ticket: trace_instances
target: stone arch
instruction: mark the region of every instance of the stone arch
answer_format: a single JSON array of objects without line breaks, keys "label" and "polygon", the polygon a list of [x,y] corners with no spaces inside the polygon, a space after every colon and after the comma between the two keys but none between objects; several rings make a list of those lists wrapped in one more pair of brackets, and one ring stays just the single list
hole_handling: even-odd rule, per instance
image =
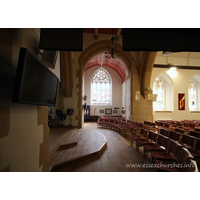
[{"label": "stone arch", "polygon": [[[112,42],[109,40],[101,40],[87,47],[81,54],[78,59],[79,66],[79,70],[77,74],[79,79],[79,86],[78,84],[79,91],[78,96],[79,94],[78,102],[78,106],[77,106],[79,110],[78,121],[78,128],[82,128],[83,121],[82,120],[83,116],[82,115],[82,98],[83,94],[82,93],[83,79],[83,75],[84,69],[86,65],[89,61],[91,59],[95,56],[106,51],[107,51],[107,47],[112,47]],[[131,76],[131,80],[132,82],[134,78],[135,79],[138,81],[139,84],[138,74],[134,57],[129,53],[131,52],[123,52],[122,49],[122,45],[118,43],[114,42],[114,46],[117,46],[117,48],[120,52],[120,59],[125,65],[128,72],[128,77]],[[131,93],[131,101],[132,99],[132,91]]]},{"label": "stone arch", "polygon": [[145,99],[145,97],[146,93],[145,88],[150,88],[150,84],[152,72],[154,64],[157,54],[157,52],[150,52],[144,51],[142,55],[140,64],[139,73],[140,87],[141,93]]},{"label": "stone arch", "polygon": [[163,72],[159,73],[156,77],[161,76],[165,81],[170,82],[170,85],[171,83],[174,88],[174,83],[171,77],[165,72]]}]

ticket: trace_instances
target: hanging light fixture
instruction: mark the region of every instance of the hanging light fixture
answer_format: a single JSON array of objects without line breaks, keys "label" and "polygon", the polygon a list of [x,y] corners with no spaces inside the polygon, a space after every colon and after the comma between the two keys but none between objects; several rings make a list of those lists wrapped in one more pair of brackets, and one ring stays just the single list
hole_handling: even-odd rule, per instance
[{"label": "hanging light fixture", "polygon": [[114,40],[113,33],[113,28],[112,30],[112,35],[111,39],[112,43],[112,47],[106,47],[108,48],[108,52],[105,52],[105,58],[114,59],[119,57],[120,52],[121,51],[117,50],[117,46],[114,47],[113,43],[115,39]]}]

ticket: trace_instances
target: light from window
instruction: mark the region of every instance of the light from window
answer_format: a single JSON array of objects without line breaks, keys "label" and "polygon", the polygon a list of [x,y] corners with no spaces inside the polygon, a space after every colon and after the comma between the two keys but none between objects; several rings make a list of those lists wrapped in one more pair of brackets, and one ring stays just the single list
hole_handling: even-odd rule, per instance
[{"label": "light from window", "polygon": [[100,104],[104,105],[106,104],[110,105],[111,103],[111,79],[109,74],[105,69],[101,68],[95,72],[95,73],[92,78],[91,87],[91,96],[92,100],[91,104]]},{"label": "light from window", "polygon": [[164,81],[159,77],[157,78],[156,79],[153,85],[153,94],[157,94],[157,97],[156,102],[153,102],[153,106],[154,110],[163,110],[164,108]]},{"label": "light from window", "polygon": [[196,81],[193,79],[192,79],[189,84],[189,109],[191,110],[195,110],[197,108],[196,105],[196,88],[195,84],[196,86]]}]

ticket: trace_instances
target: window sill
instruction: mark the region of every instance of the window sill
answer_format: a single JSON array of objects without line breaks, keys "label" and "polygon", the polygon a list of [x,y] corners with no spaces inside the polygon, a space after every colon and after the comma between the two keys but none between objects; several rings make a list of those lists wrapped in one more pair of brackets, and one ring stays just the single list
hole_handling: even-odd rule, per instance
[{"label": "window sill", "polygon": [[112,104],[91,104],[91,106],[105,106],[103,107],[108,106],[112,106]]},{"label": "window sill", "polygon": [[163,111],[153,111],[156,113],[172,113],[174,111],[161,110]]},{"label": "window sill", "polygon": [[190,113],[200,113],[200,110],[195,110],[197,111],[190,111]]}]

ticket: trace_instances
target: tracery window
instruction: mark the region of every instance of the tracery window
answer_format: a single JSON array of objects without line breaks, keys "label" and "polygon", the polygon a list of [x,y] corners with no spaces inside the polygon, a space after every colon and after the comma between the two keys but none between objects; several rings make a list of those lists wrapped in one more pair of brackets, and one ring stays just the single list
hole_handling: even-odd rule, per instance
[{"label": "tracery window", "polygon": [[101,105],[111,105],[111,86],[111,78],[109,73],[103,68],[99,68],[94,74],[91,81],[91,103],[92,105],[96,104]]},{"label": "tracery window", "polygon": [[195,79],[192,79],[189,83],[189,96],[188,94],[189,98],[189,109],[192,110],[196,110],[197,108],[197,102],[196,98],[197,100],[196,89],[196,83]]},{"label": "tracery window", "polygon": [[153,87],[153,94],[156,94],[157,96],[155,103],[154,101],[153,104],[154,110],[163,110],[164,108],[164,82],[162,78],[161,77],[157,77],[154,82]]}]

